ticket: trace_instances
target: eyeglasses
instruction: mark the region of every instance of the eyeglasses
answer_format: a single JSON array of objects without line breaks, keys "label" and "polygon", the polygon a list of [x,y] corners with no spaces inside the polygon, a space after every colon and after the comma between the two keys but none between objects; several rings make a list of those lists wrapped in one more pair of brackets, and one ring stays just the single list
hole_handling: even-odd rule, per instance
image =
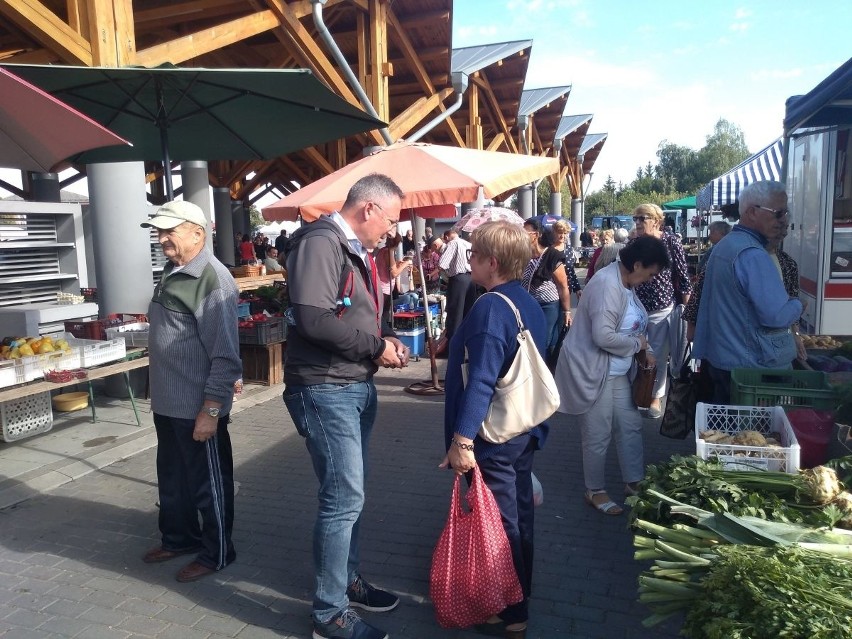
[{"label": "eyeglasses", "polygon": [[644,222],[649,218],[645,216],[633,216],[632,218],[634,222]]},{"label": "eyeglasses", "polygon": [[392,220],[385,215],[381,206],[375,202],[371,202],[372,205],[379,209],[381,216],[388,224],[388,229],[389,231],[395,227],[399,224],[399,220]]},{"label": "eyeglasses", "polygon": [[754,208],[763,210],[769,212],[773,213],[773,214],[776,219],[780,219],[789,213],[789,209],[773,209],[766,207],[758,205],[754,205]]},{"label": "eyeglasses", "polygon": [[473,256],[478,255],[477,251],[472,249],[468,249],[466,252],[466,257],[468,261],[469,262]]}]

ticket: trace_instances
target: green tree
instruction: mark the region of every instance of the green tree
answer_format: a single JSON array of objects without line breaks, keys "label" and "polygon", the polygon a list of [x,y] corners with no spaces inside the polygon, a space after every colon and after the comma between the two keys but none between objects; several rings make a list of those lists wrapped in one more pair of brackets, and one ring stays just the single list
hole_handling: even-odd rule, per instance
[{"label": "green tree", "polygon": [[722,118],[715,125],[713,133],[706,138],[706,144],[698,153],[697,164],[698,168],[697,175],[702,185],[723,174],[749,157],[750,153],[746,145],[742,131],[739,127]]},{"label": "green tree", "polygon": [[248,209],[251,229],[251,234],[256,233],[259,229],[267,224],[266,220],[264,220],[260,211],[255,205],[250,205]]},{"label": "green tree", "polygon": [[655,170],[657,176],[665,186],[665,191],[673,190],[686,191],[697,190],[701,183],[696,174],[698,167],[698,152],[685,146],[676,145],[663,140],[658,147],[657,154],[658,161]]}]

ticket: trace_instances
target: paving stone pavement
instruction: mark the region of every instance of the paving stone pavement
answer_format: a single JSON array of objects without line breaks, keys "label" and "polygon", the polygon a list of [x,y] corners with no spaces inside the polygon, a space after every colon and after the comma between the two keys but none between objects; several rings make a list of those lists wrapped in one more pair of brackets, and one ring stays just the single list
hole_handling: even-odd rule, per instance
[{"label": "paving stone pavement", "polygon": [[[140,555],[158,543],[154,449],[149,448],[0,511],[0,635],[5,639],[52,637],[109,638],[153,637],[186,639],[310,637],[310,603],[312,590],[311,531],[316,509],[316,481],[303,443],[278,397],[235,413],[231,427],[238,483],[234,537],[238,558],[224,570],[196,583],[180,584],[173,578],[183,561],[144,565]],[[362,522],[362,571],[366,579],[398,594],[403,602],[395,612],[364,615],[396,639],[474,639],[477,633],[438,628],[428,596],[429,559],[448,512],[452,474],[436,468],[442,457],[443,398],[419,398],[403,391],[410,382],[429,377],[428,359],[419,361],[403,372],[380,371],[376,378],[381,405],[372,441],[366,505]],[[679,635],[676,621],[649,631],[640,624],[649,611],[637,603],[636,578],[642,567],[633,560],[632,537],[626,527],[627,517],[602,516],[583,502],[579,433],[566,416],[556,415],[546,449],[537,454],[535,470],[545,490],[544,504],[537,509],[535,572],[528,639],[564,637],[579,639],[673,639]],[[658,436],[656,423],[646,419],[646,461],[650,463],[692,450],[691,441],[675,442]],[[612,496],[621,500],[615,452],[611,449],[608,480]]]}]

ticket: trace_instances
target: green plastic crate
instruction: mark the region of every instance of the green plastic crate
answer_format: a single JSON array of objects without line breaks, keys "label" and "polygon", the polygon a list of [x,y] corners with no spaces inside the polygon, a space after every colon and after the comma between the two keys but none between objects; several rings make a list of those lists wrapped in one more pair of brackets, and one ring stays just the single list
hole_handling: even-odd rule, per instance
[{"label": "green plastic crate", "polygon": [[833,410],[836,406],[836,397],[825,372],[819,371],[784,369],[748,369],[742,368],[731,371],[731,405],[767,407],[775,406],[794,407],[804,407],[822,410]]}]

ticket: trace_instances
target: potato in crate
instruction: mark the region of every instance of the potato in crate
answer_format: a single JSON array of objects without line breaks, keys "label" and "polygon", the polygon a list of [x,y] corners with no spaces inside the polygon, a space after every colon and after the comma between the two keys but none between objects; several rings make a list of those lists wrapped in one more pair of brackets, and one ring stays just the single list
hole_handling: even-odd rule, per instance
[{"label": "potato in crate", "polygon": [[730,406],[698,403],[696,413],[695,441],[696,445],[696,455],[706,460],[716,456],[727,468],[741,470],[765,470],[795,473],[799,470],[801,449],[789,421],[782,407]]}]

